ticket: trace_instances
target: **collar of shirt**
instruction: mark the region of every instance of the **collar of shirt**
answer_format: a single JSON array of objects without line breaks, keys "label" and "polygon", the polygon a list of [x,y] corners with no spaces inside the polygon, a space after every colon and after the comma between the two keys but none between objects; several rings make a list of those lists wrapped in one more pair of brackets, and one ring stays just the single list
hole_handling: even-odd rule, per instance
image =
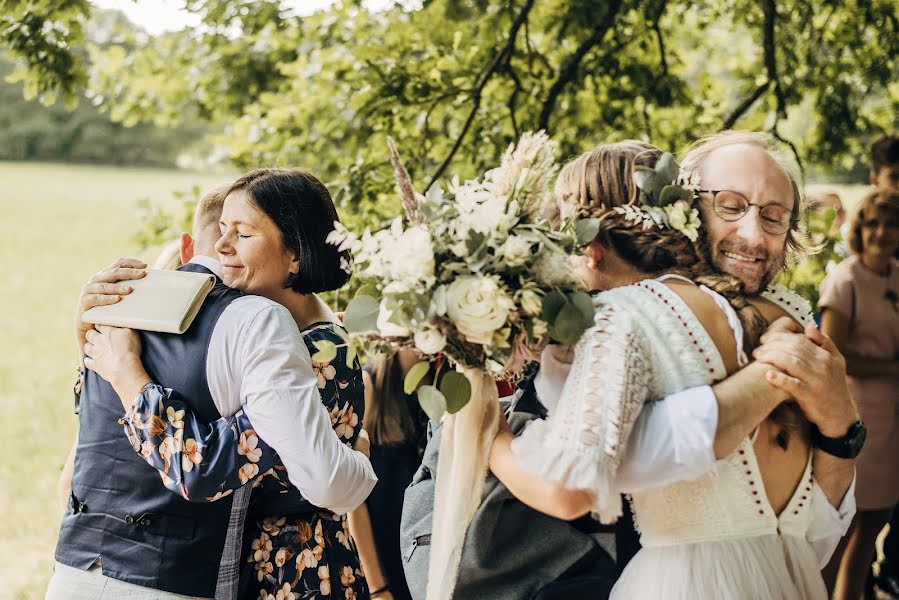
[{"label": "collar of shirt", "polygon": [[219,261],[211,257],[200,255],[196,255],[188,262],[190,263],[197,264],[210,270],[214,275],[220,279],[222,279],[222,267]]}]

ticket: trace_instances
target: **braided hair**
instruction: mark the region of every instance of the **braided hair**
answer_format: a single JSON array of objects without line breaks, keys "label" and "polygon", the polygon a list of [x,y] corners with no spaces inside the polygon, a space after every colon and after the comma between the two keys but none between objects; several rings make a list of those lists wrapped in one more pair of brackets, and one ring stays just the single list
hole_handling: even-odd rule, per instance
[{"label": "braided hair", "polygon": [[[742,282],[734,276],[717,271],[706,258],[709,254],[700,250],[708,244],[707,232],[701,227],[695,243],[679,231],[670,228],[644,227],[642,221],[630,219],[612,209],[619,206],[639,204],[639,190],[633,181],[634,165],[653,167],[664,152],[654,146],[640,141],[625,141],[618,143],[602,145],[576,158],[562,169],[557,180],[555,206],[547,212],[566,216],[577,212],[599,218],[599,230],[594,240],[614,250],[621,258],[642,272],[655,276],[668,273],[681,275],[709,288],[726,298],[737,314],[743,329],[743,349],[748,355],[756,347],[768,324],[761,312],[749,302]],[[785,449],[789,434],[798,424],[798,413],[782,404],[770,417],[783,428],[777,442]]]}]

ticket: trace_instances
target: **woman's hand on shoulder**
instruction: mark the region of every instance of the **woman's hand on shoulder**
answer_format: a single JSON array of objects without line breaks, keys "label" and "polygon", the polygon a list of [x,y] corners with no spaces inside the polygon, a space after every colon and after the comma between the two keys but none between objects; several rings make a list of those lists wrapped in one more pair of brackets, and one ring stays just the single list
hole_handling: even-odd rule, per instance
[{"label": "woman's hand on shoulder", "polygon": [[87,341],[86,333],[94,329],[93,324],[82,322],[83,313],[93,307],[115,304],[132,291],[132,287],[123,282],[144,278],[146,274],[146,264],[136,259],[120,258],[105,269],[93,275],[81,289],[80,296],[75,318],[76,324],[76,338],[79,348],[83,347]]}]

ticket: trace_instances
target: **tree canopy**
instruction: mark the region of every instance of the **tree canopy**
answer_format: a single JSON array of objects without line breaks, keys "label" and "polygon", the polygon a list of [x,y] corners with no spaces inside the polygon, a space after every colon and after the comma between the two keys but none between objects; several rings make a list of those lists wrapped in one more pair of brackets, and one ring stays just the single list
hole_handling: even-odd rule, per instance
[{"label": "tree canopy", "polygon": [[598,3],[591,0],[427,0],[414,10],[398,5],[381,12],[367,11],[360,1],[345,0],[310,16],[298,17],[274,0],[187,0],[187,8],[203,18],[199,27],[153,37],[127,34],[103,43],[83,43],[87,1],[1,0],[4,15],[0,34],[19,63],[18,76],[28,80],[27,93],[50,99],[55,95],[68,99],[82,86],[116,121],[176,126],[185,114],[195,114],[225,131],[218,138],[236,165],[245,168],[262,164],[303,165],[327,180],[338,200],[365,221],[396,212],[385,137],[393,136],[418,187],[422,190],[452,172],[471,176],[496,160],[507,145],[525,130],[545,129],[559,141],[563,158],[584,151],[597,142],[639,137],[674,151],[702,135],[730,127],[768,130],[788,144],[803,163],[826,169],[851,167],[871,136],[897,128],[899,100],[899,18],[894,0],[697,0],[623,0]]}]

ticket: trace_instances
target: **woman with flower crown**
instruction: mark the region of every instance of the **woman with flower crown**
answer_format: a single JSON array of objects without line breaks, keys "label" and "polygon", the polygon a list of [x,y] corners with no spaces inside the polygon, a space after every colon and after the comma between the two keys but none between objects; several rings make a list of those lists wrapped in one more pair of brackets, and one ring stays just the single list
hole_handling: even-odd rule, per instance
[{"label": "woman with flower crown", "polygon": [[[545,513],[568,519],[590,512],[607,523],[621,516],[622,504],[616,477],[636,418],[648,400],[720,380],[742,367],[768,322],[786,313],[764,299],[745,300],[740,282],[703,264],[695,245],[703,240],[689,179],[678,186],[670,179],[658,183],[674,166],[670,156],[645,143],[628,142],[600,147],[569,164],[559,176],[561,205],[586,211],[593,235],[575,272],[588,288],[603,291],[594,297],[595,322],[576,345],[574,364],[548,420],[536,422],[514,441],[502,422],[490,455],[490,469],[520,500]],[[612,598],[825,598],[816,551],[807,539],[815,502],[827,502],[815,492],[807,423],[789,409],[773,416],[789,424],[777,482],[760,469],[753,438],[747,438],[712,472],[698,478],[632,494],[635,518],[644,548],[633,559],[612,592]]]}]

